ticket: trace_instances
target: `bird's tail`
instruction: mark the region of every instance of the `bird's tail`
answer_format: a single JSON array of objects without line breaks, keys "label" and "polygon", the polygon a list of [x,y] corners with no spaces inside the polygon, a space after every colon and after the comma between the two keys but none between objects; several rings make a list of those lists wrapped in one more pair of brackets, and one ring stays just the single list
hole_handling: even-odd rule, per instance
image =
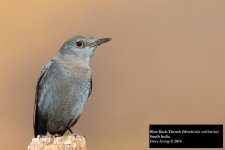
[{"label": "bird's tail", "polygon": [[34,130],[34,135],[36,138],[38,134],[39,136],[38,128],[38,124],[37,126],[38,120],[38,114],[35,110],[34,115],[35,115],[34,118],[34,122],[33,126]]},{"label": "bird's tail", "polygon": [[33,122],[34,136],[37,137],[39,135],[46,135],[47,132],[46,127],[45,120],[42,120],[45,118],[40,117],[40,115],[37,106],[36,108],[36,103],[35,105],[33,115]]}]

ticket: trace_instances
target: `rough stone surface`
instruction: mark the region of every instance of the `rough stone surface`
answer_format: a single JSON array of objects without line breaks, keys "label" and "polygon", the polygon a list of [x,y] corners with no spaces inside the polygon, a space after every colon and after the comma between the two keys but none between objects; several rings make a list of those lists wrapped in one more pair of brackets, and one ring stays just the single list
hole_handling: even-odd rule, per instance
[{"label": "rough stone surface", "polygon": [[66,135],[59,137],[54,137],[46,136],[42,137],[38,136],[37,138],[33,138],[32,141],[28,147],[28,150],[87,150],[86,145],[86,139],[82,136],[76,134],[69,134],[71,135]]}]

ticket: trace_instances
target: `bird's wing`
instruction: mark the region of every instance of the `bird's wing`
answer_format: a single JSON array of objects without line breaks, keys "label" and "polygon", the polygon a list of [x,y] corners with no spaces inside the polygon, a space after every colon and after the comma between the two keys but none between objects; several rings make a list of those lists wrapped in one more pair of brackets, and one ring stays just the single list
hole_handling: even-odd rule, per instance
[{"label": "bird's wing", "polygon": [[37,128],[39,127],[37,127],[38,119],[38,114],[37,110],[38,100],[40,95],[40,91],[42,88],[42,80],[49,68],[52,64],[53,63],[53,59],[52,59],[48,61],[44,66],[41,72],[37,82],[35,97],[34,109],[33,114],[33,120],[34,134],[36,138],[38,130]]},{"label": "bird's wing", "polygon": [[91,75],[90,82],[90,86],[89,90],[88,97],[91,95],[92,89],[92,77]]}]

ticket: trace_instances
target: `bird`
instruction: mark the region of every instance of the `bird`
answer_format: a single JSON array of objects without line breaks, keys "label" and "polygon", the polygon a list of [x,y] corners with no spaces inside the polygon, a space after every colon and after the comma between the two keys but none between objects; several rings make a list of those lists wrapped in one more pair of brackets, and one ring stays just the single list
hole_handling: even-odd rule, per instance
[{"label": "bird", "polygon": [[45,63],[43,67],[37,82],[36,88],[34,108],[33,119],[34,136],[37,137],[38,135],[43,136],[47,135],[48,132],[52,135],[62,136],[67,131],[74,133],[71,129],[76,123],[80,117],[80,116],[91,93],[92,89],[92,72],[90,66],[90,61],[93,54],[95,50],[98,46],[111,40],[111,38],[106,38],[96,39],[92,37],[87,37],[79,35],[69,39],[64,43],[55,56],[54,56]]}]

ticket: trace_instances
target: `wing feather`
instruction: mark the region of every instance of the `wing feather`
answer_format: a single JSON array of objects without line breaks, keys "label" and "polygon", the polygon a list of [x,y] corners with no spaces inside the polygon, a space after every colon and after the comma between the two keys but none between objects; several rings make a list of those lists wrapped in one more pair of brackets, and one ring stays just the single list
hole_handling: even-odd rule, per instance
[{"label": "wing feather", "polygon": [[39,98],[40,96],[40,92],[42,88],[42,80],[49,68],[52,65],[53,59],[52,59],[48,61],[44,66],[42,70],[38,79],[36,87],[35,100],[34,106],[33,117],[33,124],[35,138],[39,133],[38,126],[39,123],[37,122],[39,121],[38,118],[38,111],[37,107]]},{"label": "wing feather", "polygon": [[91,95],[92,89],[92,83],[93,85],[92,81],[92,77],[91,75],[90,82],[90,86],[89,90],[88,97]]}]

